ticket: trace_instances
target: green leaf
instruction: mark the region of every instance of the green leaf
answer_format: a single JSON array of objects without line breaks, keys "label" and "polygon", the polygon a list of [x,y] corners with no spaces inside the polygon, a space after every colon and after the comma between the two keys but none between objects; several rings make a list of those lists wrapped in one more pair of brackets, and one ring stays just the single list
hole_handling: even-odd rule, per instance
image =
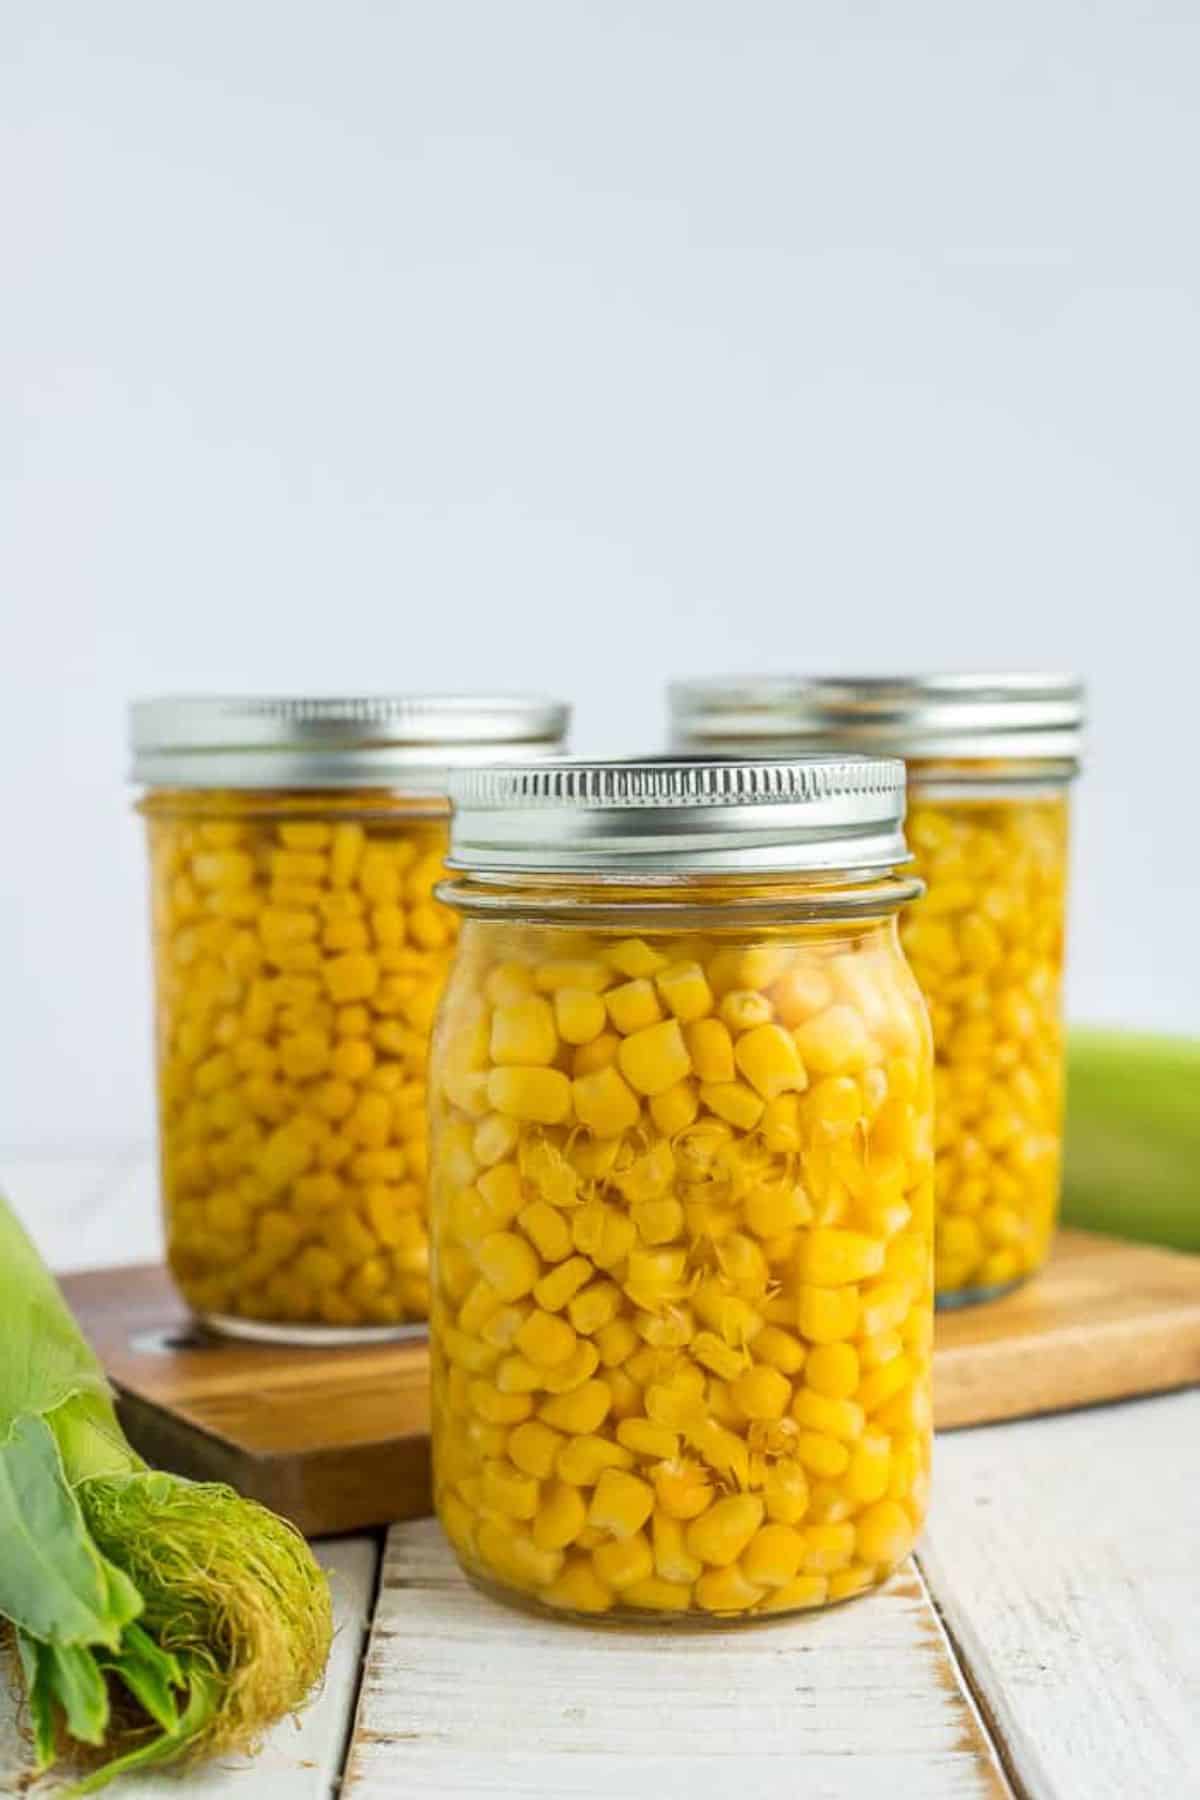
[{"label": "green leaf", "polygon": [[17,1420],[7,1441],[0,1444],[0,1613],[33,1638],[62,1645],[104,1644],[116,1651],[123,1630],[141,1610],[141,1598],[131,1582],[100,1554],[92,1539],[78,1501],[65,1476],[54,1434],[43,1418],[27,1416]]},{"label": "green leaf", "polygon": [[16,1636],[25,1685],[28,1710],[33,1732],[36,1770],[40,1773],[52,1765],[56,1757],[56,1726],[53,1700],[49,1685],[49,1650],[19,1630]]},{"label": "green leaf", "polygon": [[70,1735],[79,1742],[99,1747],[103,1744],[110,1716],[110,1707],[106,1683],[92,1650],[84,1646],[44,1645],[50,1691],[63,1709]]},{"label": "green leaf", "polygon": [[6,1439],[15,1423],[25,1414],[46,1415],[73,1396],[88,1396],[91,1410],[105,1417],[118,1441],[124,1441],[112,1407],[108,1385],[101,1366],[80,1331],[58,1287],[5,1200],[0,1195],[0,1442]]},{"label": "green leaf", "polygon": [[88,1774],[83,1780],[64,1791],[63,1800],[76,1800],[99,1791],[119,1776],[159,1763],[168,1762],[179,1756],[189,1743],[202,1732],[218,1709],[220,1697],[220,1679],[212,1669],[190,1658],[183,1658],[183,1677],[187,1692],[187,1701],[173,1733],[164,1733],[147,1741]]},{"label": "green leaf", "polygon": [[101,1667],[117,1676],[150,1717],[169,1735],[177,1736],[180,1725],[180,1710],[174,1691],[185,1686],[185,1677],[178,1658],[162,1649],[137,1623],[125,1628],[118,1653],[112,1656],[99,1652],[97,1659]]}]

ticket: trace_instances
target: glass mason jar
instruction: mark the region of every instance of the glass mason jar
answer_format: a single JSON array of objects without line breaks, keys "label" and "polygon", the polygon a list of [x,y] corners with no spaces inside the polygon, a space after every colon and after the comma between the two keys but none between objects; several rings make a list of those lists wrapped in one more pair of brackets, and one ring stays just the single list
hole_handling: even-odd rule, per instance
[{"label": "glass mason jar", "polygon": [[936,1051],[936,1286],[939,1306],[966,1304],[1001,1296],[1037,1270],[1049,1255],[1059,1206],[1064,1076],[1062,985],[1068,862],[1068,786],[1078,770],[1085,695],[1075,678],[1041,674],[694,682],[675,686],[671,698],[676,742],[696,749],[720,747],[756,755],[775,749],[851,748],[906,757],[909,781],[908,837],[926,892],[901,921],[901,940],[929,1005]]},{"label": "glass mason jar", "polygon": [[845,757],[766,764],[562,762],[461,775],[453,784],[452,879],[438,891],[464,918],[431,1050],[432,1405],[435,1507],[465,1570],[483,1588],[565,1616],[743,1620],[831,1604],[877,1586],[906,1558],[925,1512],[931,1443],[932,1235],[932,1056],[926,1011],[897,939],[896,910],[919,886],[903,878],[903,768],[895,761]]},{"label": "glass mason jar", "polygon": [[133,778],[145,790],[138,807],[147,820],[151,873],[161,1184],[168,1264],[182,1296],[202,1321],[233,1334],[296,1342],[389,1337],[428,1312],[425,1065],[430,1028],[457,933],[457,915],[434,898],[447,844],[449,768],[462,762],[561,748],[567,710],[534,698],[150,700],[132,707]]}]

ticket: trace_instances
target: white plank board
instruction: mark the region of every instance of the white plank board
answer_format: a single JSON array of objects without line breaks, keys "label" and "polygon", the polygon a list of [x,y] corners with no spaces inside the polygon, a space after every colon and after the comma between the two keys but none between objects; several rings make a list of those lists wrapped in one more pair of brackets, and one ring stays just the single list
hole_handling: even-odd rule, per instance
[{"label": "white plank board", "polygon": [[485,1795],[524,1800],[612,1800],[612,1796],[738,1800],[866,1800],[894,1794],[909,1800],[964,1800],[1009,1793],[948,1656],[944,1639],[917,1572],[906,1569],[881,1595],[819,1615],[727,1631],[591,1628],[526,1617],[478,1594],[462,1577],[435,1523],[419,1521],[392,1528],[343,1793],[349,1800],[450,1800]]},{"label": "white plank board", "polygon": [[932,1521],[919,1554],[927,1580],[1020,1782],[1038,1800],[1180,1800],[1200,1789],[1200,1390],[953,1434],[937,1444]]},{"label": "white plank board", "polygon": [[[375,1589],[379,1551],[376,1539],[362,1537],[334,1540],[313,1546],[332,1579],[337,1633],[322,1690],[296,1722],[287,1721],[270,1734],[257,1757],[232,1759],[202,1766],[182,1777],[161,1773],[129,1778],[120,1790],[144,1800],[329,1800],[336,1791],[352,1718],[365,1639]],[[18,1709],[11,1685],[0,1683],[0,1796],[14,1796],[25,1791],[19,1784],[20,1759],[15,1723]]]}]

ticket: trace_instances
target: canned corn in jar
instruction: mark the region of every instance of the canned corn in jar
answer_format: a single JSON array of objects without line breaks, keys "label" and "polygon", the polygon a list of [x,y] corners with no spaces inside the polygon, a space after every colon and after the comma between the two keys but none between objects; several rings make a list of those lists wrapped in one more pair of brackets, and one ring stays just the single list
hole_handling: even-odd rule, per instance
[{"label": "canned corn in jar", "polygon": [[566,762],[465,774],[455,781],[450,881],[438,890],[464,919],[431,1050],[432,1419],[436,1510],[464,1568],[477,1584],[536,1609],[582,1618],[740,1621],[830,1604],[877,1587],[907,1555],[925,1512],[931,1440],[932,1238],[932,1056],[926,1011],[897,940],[896,911],[919,887],[895,872],[904,861],[902,764],[891,760],[813,758],[774,764]]},{"label": "canned corn in jar", "polygon": [[155,699],[132,707],[133,779],[141,785],[150,849],[162,1194],[168,1263],[182,1295],[201,1320],[237,1335],[303,1341],[390,1336],[428,1311],[425,1066],[429,1032],[457,932],[457,915],[434,898],[446,850],[449,770],[465,762],[561,748],[567,710],[532,698],[409,697],[378,699]]},{"label": "canned corn in jar", "polygon": [[1064,1064],[1061,1001],[1068,861],[1068,786],[1078,770],[1084,693],[1076,679],[1051,675],[950,675],[906,678],[784,679],[684,683],[671,690],[675,741],[694,748],[723,747],[754,755],[770,749],[854,748],[906,757],[910,798],[908,836],[926,892],[901,921],[901,940],[929,1004],[936,1050],[936,1285],[939,1305],[965,1304],[1002,1295],[1038,1269],[1049,1254],[1059,1206]]}]

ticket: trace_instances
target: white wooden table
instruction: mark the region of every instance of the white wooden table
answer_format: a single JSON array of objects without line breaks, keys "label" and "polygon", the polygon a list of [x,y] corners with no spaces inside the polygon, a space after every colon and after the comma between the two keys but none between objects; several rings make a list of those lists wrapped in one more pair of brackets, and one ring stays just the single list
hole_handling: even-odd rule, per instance
[{"label": "white wooden table", "polygon": [[[185,1778],[145,1777],[126,1788],[144,1800],[303,1800],[507,1796],[512,1800],[785,1800],[964,1800],[976,1796],[1029,1796],[1044,1800],[1184,1800],[1200,1795],[1200,1389],[1182,1394],[951,1434],[938,1442],[933,1513],[915,1561],[878,1597],[822,1615],[732,1633],[590,1630],[529,1620],[480,1598],[462,1581],[431,1520],[317,1546],[334,1582],[339,1630],[324,1690],[298,1724],[280,1728],[254,1763],[223,1764]],[[150,1158],[134,1149],[91,1156],[0,1155],[0,1182],[53,1265],[63,1270],[152,1259],[161,1248]],[[19,1792],[13,1696],[0,1693],[0,1795]]]}]

